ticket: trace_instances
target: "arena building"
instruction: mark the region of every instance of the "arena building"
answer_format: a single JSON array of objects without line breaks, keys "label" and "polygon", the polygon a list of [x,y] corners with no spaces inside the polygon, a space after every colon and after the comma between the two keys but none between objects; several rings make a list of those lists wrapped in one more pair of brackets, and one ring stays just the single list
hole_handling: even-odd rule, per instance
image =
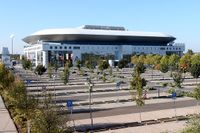
[{"label": "arena building", "polygon": [[165,34],[157,32],[151,32],[129,31],[123,27],[107,26],[89,25],[85,25],[77,28],[65,29],[48,29],[39,31],[32,34],[22,40],[28,44],[24,49],[24,53],[27,58],[31,60],[36,65],[41,64],[47,67],[49,63],[56,62],[62,67],[67,59],[72,60],[74,63],[77,59],[82,60],[84,54],[92,54],[102,56],[107,56],[114,60],[118,60],[122,59],[125,55],[144,54],[158,54],[162,55],[171,54],[175,53],[181,56],[185,48],[184,44],[180,43],[174,43],[176,38],[170,35]]}]

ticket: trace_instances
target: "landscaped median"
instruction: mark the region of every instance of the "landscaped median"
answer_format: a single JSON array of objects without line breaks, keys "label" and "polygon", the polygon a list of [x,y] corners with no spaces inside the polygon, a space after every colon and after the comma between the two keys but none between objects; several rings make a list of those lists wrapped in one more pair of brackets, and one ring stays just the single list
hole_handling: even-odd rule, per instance
[{"label": "landscaped median", "polygon": [[46,132],[50,133],[63,132],[68,130],[69,129],[67,123],[68,119],[67,117],[59,116],[54,107],[56,106],[52,103],[51,96],[49,95],[45,95],[46,98],[45,98],[40,106],[38,104],[38,100],[36,100],[33,96],[29,96],[27,95],[27,91],[23,81],[18,77],[13,75],[11,71],[7,70],[4,65],[0,63],[0,93],[2,96],[5,102],[5,104],[11,115],[16,125],[19,132],[21,133],[25,133],[30,131],[30,129],[32,133],[36,133],[40,132],[41,133]]}]

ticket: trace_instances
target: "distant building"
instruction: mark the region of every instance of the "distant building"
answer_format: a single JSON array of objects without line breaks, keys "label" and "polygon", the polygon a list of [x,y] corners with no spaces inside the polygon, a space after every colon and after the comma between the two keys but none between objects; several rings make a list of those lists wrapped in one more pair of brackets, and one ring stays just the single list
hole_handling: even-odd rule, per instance
[{"label": "distant building", "polygon": [[113,58],[113,60],[119,60],[128,55],[139,54],[143,53],[146,54],[158,54],[162,55],[171,54],[175,53],[181,56],[185,48],[185,44],[180,44],[174,43],[176,38],[170,35],[165,34],[157,32],[150,32],[128,31],[123,27],[105,26],[89,25],[85,25],[79,28],[67,29],[48,29],[39,31],[32,34],[24,38],[23,41],[30,45],[24,48],[24,53],[27,58],[33,61],[34,65],[42,64],[47,67],[49,63],[57,61],[58,64],[63,65],[68,58],[74,62],[79,59],[82,60],[84,54],[93,54],[101,56],[109,56]]},{"label": "distant building", "polygon": [[5,67],[6,65],[7,67],[11,65],[10,56],[9,51],[7,47],[2,47],[1,52],[1,60],[4,65],[5,63]]}]

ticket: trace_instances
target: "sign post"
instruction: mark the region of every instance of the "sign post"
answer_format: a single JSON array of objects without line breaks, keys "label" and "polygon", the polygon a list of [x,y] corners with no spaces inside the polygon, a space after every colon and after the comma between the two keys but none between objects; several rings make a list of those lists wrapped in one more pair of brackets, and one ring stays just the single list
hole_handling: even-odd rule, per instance
[{"label": "sign post", "polygon": [[74,128],[74,132],[75,130],[75,123],[73,118],[72,120],[73,107],[73,101],[71,100],[67,100],[66,103],[67,108],[70,110],[70,115],[71,119],[73,122]]},{"label": "sign post", "polygon": [[[121,88],[121,81],[117,81],[119,82],[116,82],[116,94],[118,90],[119,91]],[[119,101],[119,95],[117,101],[118,103]]]},{"label": "sign post", "polygon": [[[31,124],[29,119],[27,122],[27,133],[30,133],[31,129]],[[31,80],[27,79],[26,82],[27,83],[27,87],[28,87],[28,86],[31,82]],[[26,88],[26,89],[26,99],[27,97],[26,101],[28,98],[27,90],[28,88]]]},{"label": "sign post", "polygon": [[176,91],[174,92],[172,92],[172,98],[174,101],[174,107],[175,117],[176,119],[176,107],[175,102],[177,95]]}]

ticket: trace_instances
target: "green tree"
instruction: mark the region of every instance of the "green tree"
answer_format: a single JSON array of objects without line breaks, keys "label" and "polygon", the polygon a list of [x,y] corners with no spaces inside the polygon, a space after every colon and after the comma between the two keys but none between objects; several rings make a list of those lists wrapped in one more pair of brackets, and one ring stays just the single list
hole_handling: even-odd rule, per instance
[{"label": "green tree", "polygon": [[31,121],[34,118],[35,114],[36,109],[37,111],[38,106],[37,101],[34,96],[28,96],[27,93],[26,87],[24,85],[23,81],[22,81],[19,79],[14,79],[16,80],[12,83],[13,85],[13,87],[9,89],[9,94],[10,98],[8,99],[11,110],[13,110],[14,111],[13,116],[13,118],[18,125],[21,125],[21,129],[22,131],[26,131],[27,126],[26,128],[25,122],[27,123]]},{"label": "green tree", "polygon": [[190,120],[189,121],[186,127],[182,132],[183,133],[199,133],[200,129],[200,118],[196,117],[197,118],[193,118]]},{"label": "green tree", "polygon": [[35,70],[35,72],[36,74],[41,76],[42,75],[46,72],[46,68],[42,65],[38,65]]},{"label": "green tree", "polygon": [[113,71],[112,67],[109,67],[109,73],[110,79],[111,79],[113,75]]},{"label": "green tree", "polygon": [[105,60],[100,60],[98,67],[99,71],[100,69],[102,73],[103,71],[103,70],[107,69],[109,67],[109,63]]},{"label": "green tree", "polygon": [[[130,82],[130,92],[132,96],[133,100],[135,100],[138,107],[139,105],[140,109],[145,103],[143,96],[143,88],[146,84],[146,83],[145,79],[141,78],[139,68],[136,67],[134,70],[134,73],[132,74],[132,78]],[[140,122],[141,120],[141,108],[140,110]]]},{"label": "green tree", "polygon": [[173,73],[172,72],[172,77],[175,83],[175,87],[176,86],[179,88],[181,88],[181,83],[182,83],[184,79],[182,77],[182,72],[181,71],[177,71]]},{"label": "green tree", "polygon": [[146,56],[142,54],[143,55],[137,56],[139,55],[135,55],[131,57],[131,63],[135,64],[135,65],[139,63],[143,63],[144,65],[146,58]]},{"label": "green tree", "polygon": [[107,74],[103,73],[102,78],[102,79],[105,84],[106,80],[106,75]]},{"label": "green tree", "polygon": [[160,61],[162,57],[161,55],[154,55],[153,58],[153,63],[154,69],[160,70]]},{"label": "green tree", "polygon": [[0,63],[0,86],[1,90],[5,89],[9,89],[12,85],[12,84],[14,81],[14,77],[12,73],[7,69],[6,68],[4,64],[2,63]]},{"label": "green tree", "polygon": [[198,99],[197,106],[199,104],[200,96],[200,85],[198,85],[193,91],[193,96],[194,96],[197,101]]},{"label": "green tree", "polygon": [[200,75],[200,54],[195,54],[197,55],[193,55],[191,59],[192,60],[191,63],[190,71],[192,76],[195,78],[196,78],[196,83],[197,85],[197,80]]},{"label": "green tree", "polygon": [[139,62],[139,56],[137,55],[135,55],[131,57],[131,63],[136,64]]},{"label": "green tree", "polygon": [[169,68],[168,56],[163,56],[160,61],[160,70],[163,74],[164,73],[168,72]]},{"label": "green tree", "polygon": [[128,64],[128,61],[125,59],[121,59],[118,63],[118,68],[122,69],[123,68]]},{"label": "green tree", "polygon": [[77,60],[76,65],[79,71],[81,70],[81,61],[79,60]]},{"label": "green tree", "polygon": [[62,76],[63,81],[66,86],[67,82],[68,84],[70,72],[69,67],[70,66],[66,65],[63,71]]},{"label": "green tree", "polygon": [[64,133],[64,129],[65,131],[68,127],[67,123],[68,121],[68,117],[63,115],[59,115],[56,110],[54,106],[53,102],[50,95],[45,94],[45,97],[43,101],[40,109],[38,113],[37,112],[33,121],[33,127],[32,131],[36,133]]},{"label": "green tree", "polygon": [[64,67],[68,66],[66,67],[71,68],[73,65],[71,60],[66,60],[65,65],[64,63]]},{"label": "green tree", "polygon": [[180,57],[176,54],[172,54],[169,58],[168,62],[170,71],[171,71],[171,75],[173,70],[174,71],[178,69],[178,64]]},{"label": "green tree", "polygon": [[148,66],[151,70],[152,74],[151,72],[151,76],[153,81],[153,77],[154,63],[154,55],[150,54],[146,56],[145,60],[145,64],[148,65]]},{"label": "green tree", "polygon": [[31,69],[32,65],[31,61],[25,58],[22,60],[22,66],[25,70],[30,69]]},{"label": "green tree", "polygon": [[140,73],[140,74],[145,72],[146,70],[146,68],[142,62],[140,62],[136,64],[134,68],[136,69],[136,71]]},{"label": "green tree", "polygon": [[187,54],[192,55],[195,53],[190,49],[188,49]]},{"label": "green tree", "polygon": [[179,61],[179,69],[183,72],[185,73],[190,71],[191,63],[191,57],[193,57],[189,54],[186,54],[182,56]]},{"label": "green tree", "polygon": [[48,67],[48,74],[49,78],[52,78],[53,70],[53,68],[50,64]]},{"label": "green tree", "polygon": [[[199,117],[195,119],[192,119],[192,121],[190,121],[189,125],[186,129],[186,131],[189,131],[187,133],[189,132],[190,133],[190,132],[193,133],[193,132],[196,133],[198,132],[196,131],[200,131],[200,118]],[[198,85],[193,91],[193,95],[197,101],[197,109],[199,109],[198,106],[199,108],[200,94],[200,85]],[[183,132],[185,133],[187,132]]]},{"label": "green tree", "polygon": [[93,72],[94,68],[95,68],[96,64],[94,60],[91,59],[93,58],[89,58],[89,60],[86,60],[85,63],[86,68],[87,68],[91,71],[89,72]]}]

